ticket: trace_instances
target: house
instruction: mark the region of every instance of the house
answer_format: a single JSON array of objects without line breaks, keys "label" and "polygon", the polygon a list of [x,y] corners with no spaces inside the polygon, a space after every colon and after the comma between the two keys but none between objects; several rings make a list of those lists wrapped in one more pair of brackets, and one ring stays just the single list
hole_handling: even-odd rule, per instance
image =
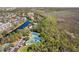
[{"label": "house", "polygon": [[0,23],[0,32],[6,31],[13,26],[12,25],[9,21],[8,23]]}]

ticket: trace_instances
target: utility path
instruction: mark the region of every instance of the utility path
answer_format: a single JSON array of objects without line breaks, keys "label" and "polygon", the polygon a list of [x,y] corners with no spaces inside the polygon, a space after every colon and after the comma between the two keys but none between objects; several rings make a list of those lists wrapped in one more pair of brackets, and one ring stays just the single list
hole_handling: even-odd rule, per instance
[{"label": "utility path", "polygon": [[27,39],[23,38],[22,39],[21,38],[19,42],[18,40],[18,43],[8,52],[15,52],[21,47],[25,45],[26,40]]}]

